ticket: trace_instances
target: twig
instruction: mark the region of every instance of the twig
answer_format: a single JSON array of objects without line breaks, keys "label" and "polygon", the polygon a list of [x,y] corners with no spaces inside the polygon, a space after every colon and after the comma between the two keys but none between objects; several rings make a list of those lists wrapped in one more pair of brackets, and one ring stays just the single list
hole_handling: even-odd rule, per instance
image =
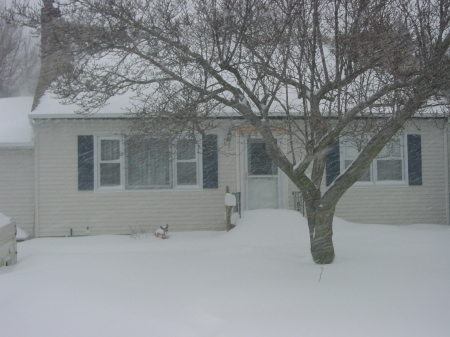
[{"label": "twig", "polygon": [[324,264],[321,265],[321,270],[319,280],[318,282],[320,283],[322,275],[324,268]]}]

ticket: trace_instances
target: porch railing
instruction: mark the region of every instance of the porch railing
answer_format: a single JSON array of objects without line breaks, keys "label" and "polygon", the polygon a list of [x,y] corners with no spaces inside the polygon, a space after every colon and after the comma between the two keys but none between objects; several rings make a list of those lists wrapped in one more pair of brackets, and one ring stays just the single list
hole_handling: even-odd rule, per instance
[{"label": "porch railing", "polygon": [[7,218],[0,213],[0,220],[6,219],[8,222],[4,224],[0,223],[0,266],[9,266],[15,264],[17,261],[17,254],[16,231],[16,224],[13,219]]},{"label": "porch railing", "polygon": [[233,192],[235,193],[231,193],[236,196],[236,206],[234,206],[234,210],[233,208],[234,213],[239,213],[239,217],[241,217],[241,192]]},{"label": "porch railing", "polygon": [[300,191],[294,191],[292,192],[294,199],[294,210],[298,211],[299,212],[304,216],[305,216],[305,205],[303,197]]}]

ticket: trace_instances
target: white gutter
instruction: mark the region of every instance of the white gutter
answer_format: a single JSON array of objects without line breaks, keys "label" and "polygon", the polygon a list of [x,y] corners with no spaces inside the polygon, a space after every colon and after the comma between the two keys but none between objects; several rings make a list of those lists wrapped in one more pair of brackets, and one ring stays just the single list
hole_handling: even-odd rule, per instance
[{"label": "white gutter", "polygon": [[[124,113],[97,113],[85,115],[73,113],[48,114],[38,114],[33,113],[29,115],[29,120],[40,119],[131,119],[136,118],[136,114]],[[211,115],[212,118],[223,118],[238,117],[242,117],[236,113],[230,114],[221,114]],[[278,116],[275,115],[274,117],[283,117],[282,115]]]},{"label": "white gutter", "polygon": [[[40,233],[39,214],[39,145],[39,135],[35,131],[34,135],[35,139],[34,162],[34,182],[35,186],[34,207],[34,236],[35,238],[39,237]],[[30,121],[34,131],[34,127],[31,120]]]},{"label": "white gutter", "polygon": [[444,131],[444,155],[445,177],[445,199],[446,207],[445,205],[446,211],[446,224],[450,226],[450,205],[449,184],[449,168],[448,137],[448,122],[445,126]]},{"label": "white gutter", "polygon": [[241,207],[242,205],[242,178],[241,157],[241,139],[240,135],[236,132],[234,133],[235,141],[235,148],[236,166],[237,177],[236,186],[236,191],[241,193]]},{"label": "white gutter", "polygon": [[[45,114],[41,114],[33,113],[29,115],[29,119],[103,119],[129,119],[136,118],[136,115],[132,113],[96,113],[84,115],[83,114],[79,114],[72,112],[74,113]],[[242,117],[239,113],[233,112],[225,112],[223,113],[218,113],[210,116],[213,118],[219,118]],[[415,115],[412,119],[443,119],[446,117],[444,115],[440,116],[432,115]],[[269,117],[276,118],[283,118],[287,116],[284,113],[280,113],[272,112]]]},{"label": "white gutter", "polygon": [[137,117],[134,115],[122,113],[100,113],[88,115],[82,115],[74,113],[68,113],[66,114],[30,114],[29,117],[30,120],[39,119],[87,119],[118,118],[124,118],[124,119]]},{"label": "white gutter", "polygon": [[0,143],[0,148],[13,149],[33,149],[34,147],[34,143],[32,142],[28,142],[24,143]]}]

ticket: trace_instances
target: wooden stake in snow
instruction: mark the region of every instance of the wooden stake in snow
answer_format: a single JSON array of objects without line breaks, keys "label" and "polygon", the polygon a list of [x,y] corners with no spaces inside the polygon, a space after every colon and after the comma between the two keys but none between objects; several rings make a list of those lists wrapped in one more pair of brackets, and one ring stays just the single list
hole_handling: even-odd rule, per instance
[{"label": "wooden stake in snow", "polygon": [[235,205],[236,207],[236,197],[232,194],[230,192],[229,186],[226,186],[225,202],[226,214],[226,221],[227,231],[230,231],[232,227],[231,226],[231,221],[232,209]]}]

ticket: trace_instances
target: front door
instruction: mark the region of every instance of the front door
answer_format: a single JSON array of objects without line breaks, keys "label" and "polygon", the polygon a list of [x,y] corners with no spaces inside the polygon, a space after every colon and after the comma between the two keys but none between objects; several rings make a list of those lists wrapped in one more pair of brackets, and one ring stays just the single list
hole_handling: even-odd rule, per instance
[{"label": "front door", "polygon": [[278,169],[276,166],[266,153],[266,146],[262,139],[254,138],[248,138],[246,148],[246,170],[245,174],[246,190],[246,208],[250,210],[252,209],[269,208],[279,208],[279,176]]}]

